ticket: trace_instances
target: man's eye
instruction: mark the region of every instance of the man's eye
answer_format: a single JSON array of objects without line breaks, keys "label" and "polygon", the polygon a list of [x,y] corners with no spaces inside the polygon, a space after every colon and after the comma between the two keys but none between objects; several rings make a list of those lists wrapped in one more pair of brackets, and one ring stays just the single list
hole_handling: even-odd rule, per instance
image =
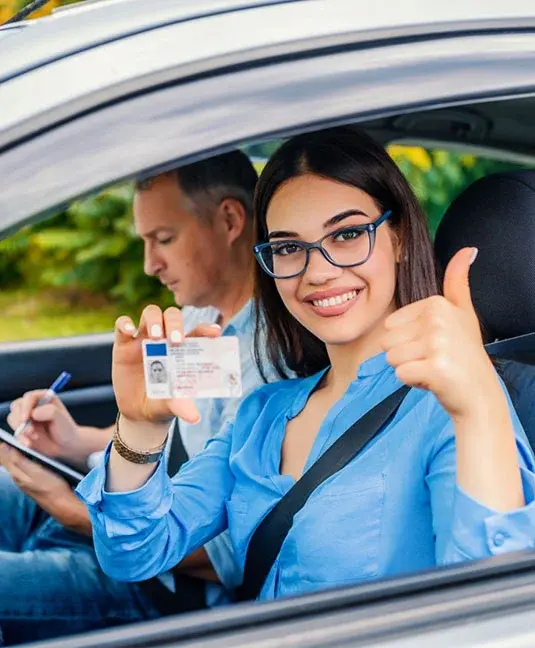
[{"label": "man's eye", "polygon": [[175,237],[166,237],[168,238],[158,239],[158,244],[163,245],[167,245],[173,242],[174,238]]},{"label": "man's eye", "polygon": [[294,243],[288,243],[284,244],[273,246],[272,251],[273,255],[283,256],[287,256],[295,253],[300,251],[301,247]]},{"label": "man's eye", "polygon": [[363,233],[362,229],[352,228],[347,228],[337,232],[332,235],[333,240],[336,242],[343,242],[352,241],[358,239]]}]

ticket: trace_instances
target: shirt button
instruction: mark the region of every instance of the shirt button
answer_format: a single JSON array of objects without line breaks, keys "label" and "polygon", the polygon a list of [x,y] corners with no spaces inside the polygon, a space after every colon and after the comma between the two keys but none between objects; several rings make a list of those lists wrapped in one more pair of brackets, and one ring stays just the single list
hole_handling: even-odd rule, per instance
[{"label": "shirt button", "polygon": [[507,536],[503,533],[502,532],[498,532],[494,535],[493,542],[495,547],[502,547],[505,541]]}]

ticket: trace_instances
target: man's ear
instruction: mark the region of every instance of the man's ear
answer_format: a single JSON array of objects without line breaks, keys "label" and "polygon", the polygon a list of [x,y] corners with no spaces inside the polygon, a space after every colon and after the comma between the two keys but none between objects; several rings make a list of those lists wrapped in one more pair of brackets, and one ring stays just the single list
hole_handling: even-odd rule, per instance
[{"label": "man's ear", "polygon": [[224,229],[229,245],[241,236],[246,226],[248,217],[244,206],[239,200],[232,198],[224,198],[218,206],[216,217]]}]

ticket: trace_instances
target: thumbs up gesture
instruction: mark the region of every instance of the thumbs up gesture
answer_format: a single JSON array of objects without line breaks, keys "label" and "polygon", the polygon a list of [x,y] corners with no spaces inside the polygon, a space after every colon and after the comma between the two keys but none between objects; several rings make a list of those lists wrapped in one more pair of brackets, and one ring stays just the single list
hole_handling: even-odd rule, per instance
[{"label": "thumbs up gesture", "polygon": [[461,418],[470,414],[473,408],[480,407],[488,396],[490,385],[496,386],[496,377],[494,369],[483,346],[478,319],[472,303],[468,279],[470,266],[477,254],[477,248],[462,248],[451,260],[446,270],[444,282],[444,296],[434,296],[411,304],[398,310],[385,320],[386,335],[383,340],[383,347],[387,352],[387,361],[395,368],[398,378],[406,384],[432,391],[452,418]]}]

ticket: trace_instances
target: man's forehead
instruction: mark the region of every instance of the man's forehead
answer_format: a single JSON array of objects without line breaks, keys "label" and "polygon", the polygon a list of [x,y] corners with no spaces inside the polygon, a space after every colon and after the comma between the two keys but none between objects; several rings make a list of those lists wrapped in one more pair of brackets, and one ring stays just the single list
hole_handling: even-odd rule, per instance
[{"label": "man's forehead", "polygon": [[133,209],[135,229],[140,236],[147,237],[156,235],[159,230],[175,230],[182,226],[184,221],[192,217],[189,206],[189,202],[176,181],[168,176],[161,181],[159,176],[148,188],[137,188],[134,199]]}]

